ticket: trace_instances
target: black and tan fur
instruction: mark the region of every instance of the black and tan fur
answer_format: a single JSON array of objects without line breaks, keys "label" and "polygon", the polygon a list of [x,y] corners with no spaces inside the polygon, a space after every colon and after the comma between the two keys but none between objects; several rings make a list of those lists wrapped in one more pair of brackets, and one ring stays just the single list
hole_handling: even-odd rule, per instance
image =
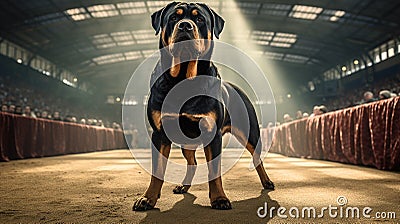
[{"label": "black and tan fur", "polygon": [[[224,192],[220,172],[220,159],[216,159],[221,154],[222,146],[222,136],[228,132],[232,133],[247,149],[253,156],[257,171],[264,189],[274,189],[274,185],[267,175],[259,156],[261,149],[259,126],[255,111],[249,99],[238,87],[226,82],[222,82],[221,88],[224,104],[213,98],[205,96],[194,97],[184,104],[179,113],[160,112],[163,101],[169,90],[181,81],[203,75],[220,79],[217,68],[210,60],[213,48],[212,40],[214,36],[218,38],[224,27],[224,20],[205,4],[172,2],[152,15],[152,24],[157,36],[160,32],[159,49],[165,48],[169,50],[161,52],[161,59],[157,65],[153,74],[159,71],[166,71],[152,84],[147,113],[149,122],[153,129],[152,138],[153,146],[167,159],[171,148],[171,142],[163,131],[163,123],[171,120],[178,119],[183,133],[189,137],[194,138],[200,135],[200,129],[215,134],[209,144],[204,147],[205,156],[207,161],[216,160],[215,164],[209,165],[209,176],[219,176],[209,182],[209,194],[211,207],[215,209],[231,209],[231,204]],[[155,206],[157,200],[160,196],[163,180],[154,176],[163,176],[166,168],[165,160],[153,158],[153,162],[158,161],[153,167],[153,174],[150,185],[144,194],[134,203],[133,210],[140,211],[151,209]],[[188,169],[183,184],[175,187],[173,193],[185,193],[189,190],[195,171],[196,160],[194,151],[189,149],[198,147],[180,142],[182,146],[182,152],[188,164]],[[234,105],[245,105],[245,111],[248,115],[247,127],[241,123],[232,124],[230,115],[224,105],[232,105],[232,110],[238,109]],[[174,44],[186,40],[194,40],[193,49],[175,49]],[[189,54],[193,60],[181,62],[182,54]],[[199,56],[203,60],[196,60]],[[249,133],[248,137],[243,133]]]}]

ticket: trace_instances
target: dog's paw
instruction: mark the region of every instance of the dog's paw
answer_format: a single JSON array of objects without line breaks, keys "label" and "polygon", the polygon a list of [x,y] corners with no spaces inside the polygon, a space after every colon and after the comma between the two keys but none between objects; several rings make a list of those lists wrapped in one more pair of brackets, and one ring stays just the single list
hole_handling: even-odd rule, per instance
[{"label": "dog's paw", "polygon": [[232,206],[229,199],[225,198],[218,198],[212,202],[211,203],[211,208],[213,209],[224,210],[228,210],[232,209]]},{"label": "dog's paw", "polygon": [[275,186],[273,182],[269,180],[264,183],[263,184],[264,189],[269,190],[275,190]]},{"label": "dog's paw", "polygon": [[135,201],[135,202],[132,208],[133,211],[144,211],[149,210],[154,208],[154,203],[152,206],[150,199],[147,198],[143,196],[139,198]]},{"label": "dog's paw", "polygon": [[182,185],[178,185],[173,189],[173,193],[176,194],[183,194],[188,192],[189,187],[187,186]]}]

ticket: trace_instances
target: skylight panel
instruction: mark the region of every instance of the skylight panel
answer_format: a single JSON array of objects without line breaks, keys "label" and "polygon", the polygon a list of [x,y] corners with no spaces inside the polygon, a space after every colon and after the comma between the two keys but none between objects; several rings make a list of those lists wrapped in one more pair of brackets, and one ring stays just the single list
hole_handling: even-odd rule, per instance
[{"label": "skylight panel", "polygon": [[112,11],[105,11],[93,12],[90,14],[94,17],[99,18],[110,17],[119,15],[118,11],[114,10]]},{"label": "skylight panel", "polygon": [[254,41],[255,44],[264,45],[262,46],[267,46],[271,43],[269,41],[265,41],[257,40],[259,41]]},{"label": "skylight panel", "polygon": [[137,40],[137,43],[140,44],[147,44],[156,43],[157,41],[157,39],[145,39],[141,40]]},{"label": "skylight panel", "polygon": [[142,53],[145,58],[152,56],[156,51],[152,50],[143,50]]},{"label": "skylight panel", "polygon": [[88,7],[87,8],[89,12],[95,12],[106,11],[115,10],[115,6],[112,4],[106,4],[102,5],[95,5]]},{"label": "skylight panel", "polygon": [[134,60],[142,58],[141,52],[139,51],[130,51],[132,52],[128,52],[124,53],[126,60]]},{"label": "skylight panel", "polygon": [[126,31],[124,32],[117,32],[111,33],[112,38],[113,36],[114,41],[118,42],[127,41],[133,40],[133,38],[130,32]]},{"label": "skylight panel", "polygon": [[116,5],[122,15],[140,14],[147,13],[147,10],[145,2],[127,2],[123,3],[119,3]]},{"label": "skylight panel", "polygon": [[101,35],[100,37],[95,37],[97,36],[93,37],[92,41],[93,43],[94,44],[101,44],[113,42],[112,38],[107,35],[105,36]]},{"label": "skylight panel", "polygon": [[296,34],[284,33],[276,33],[276,34],[273,39],[273,42],[278,43],[276,42],[285,43],[294,44],[297,40],[297,36]]},{"label": "skylight panel", "polygon": [[132,9],[121,9],[120,12],[122,15],[127,15],[142,14],[147,13],[147,9],[145,8],[134,8]]},{"label": "skylight panel", "polygon": [[120,46],[125,46],[134,45],[135,43],[135,41],[126,41],[122,42],[117,42],[117,45]]},{"label": "skylight panel", "polygon": [[291,7],[291,5],[283,4],[266,3],[265,3],[264,3],[262,8],[268,9],[283,10],[289,10]]},{"label": "skylight panel", "polygon": [[135,31],[132,31],[132,33],[135,39],[139,41],[140,40],[146,40],[150,39],[152,40],[156,40],[155,35],[154,37],[154,32],[151,30],[139,30]]},{"label": "skylight panel", "polygon": [[298,36],[296,34],[284,33],[279,32],[275,34],[277,35],[275,36],[280,37],[286,37],[291,38],[295,38]]},{"label": "skylight panel", "polygon": [[281,37],[275,36],[273,39],[274,42],[279,42],[290,43],[294,43],[296,42],[296,38],[291,38]]},{"label": "skylight panel", "polygon": [[310,6],[300,5],[294,5],[291,12],[290,12],[289,16],[295,18],[309,20],[315,20],[318,16],[323,10],[323,8]]},{"label": "skylight panel", "polygon": [[74,21],[78,21],[88,19],[90,18],[90,15],[88,14],[79,14],[70,16]]},{"label": "skylight panel", "polygon": [[269,59],[276,60],[282,60],[282,59],[284,55],[283,53],[270,52],[266,51],[265,53],[264,51],[264,56]]},{"label": "skylight panel", "polygon": [[238,2],[237,5],[244,14],[257,14],[259,9],[261,5],[260,3],[246,2]]},{"label": "skylight panel", "polygon": [[116,62],[124,61],[125,59],[124,55],[121,53],[115,53],[117,54],[112,54],[100,56],[92,59],[92,60],[98,64],[102,65],[103,64],[115,63]]},{"label": "skylight panel", "polygon": [[332,22],[336,22],[340,20],[342,17],[346,15],[346,12],[342,10],[335,10],[327,9],[326,11],[325,9],[321,15],[321,18],[325,20],[328,20]]},{"label": "skylight panel", "polygon": [[293,9],[291,10],[294,11],[308,13],[320,14],[323,10],[323,8],[317,7],[308,6],[302,5],[294,5]]},{"label": "skylight panel", "polygon": [[264,14],[278,16],[286,16],[291,8],[292,7],[291,5],[283,4],[265,3],[264,3],[260,11],[261,14]]},{"label": "skylight panel", "polygon": [[84,13],[86,12],[84,8],[83,7],[81,8],[74,8],[66,10],[65,13],[69,15],[75,15],[79,14]]},{"label": "skylight panel", "polygon": [[125,2],[123,3],[117,3],[117,8],[121,9],[124,8],[135,8],[146,7],[146,6],[144,2]]},{"label": "skylight panel", "polygon": [[284,59],[284,61],[292,62],[297,63],[304,63],[308,61],[310,59],[307,57],[299,55],[287,54]]},{"label": "skylight panel", "polygon": [[294,18],[309,20],[314,20],[316,19],[318,15],[317,14],[309,13],[295,12],[291,12],[289,16],[293,17]]},{"label": "skylight panel", "polygon": [[86,12],[85,8],[81,7],[79,8],[74,8],[66,10],[63,12],[66,14],[72,19],[75,21],[85,20],[86,19],[90,18],[90,15]]},{"label": "skylight panel", "polygon": [[290,48],[291,46],[291,44],[287,43],[273,42],[271,42],[270,46],[285,48]]},{"label": "skylight panel", "polygon": [[113,42],[113,43],[100,44],[96,45],[97,48],[102,49],[106,48],[115,47],[116,45],[117,44]]},{"label": "skylight panel", "polygon": [[156,12],[154,11],[159,10],[163,7],[169,3],[171,2],[169,1],[146,1],[146,3],[151,13],[152,12]]},{"label": "skylight panel", "polygon": [[119,13],[116,9],[115,5],[111,4],[105,4],[103,5],[95,5],[87,7],[88,11],[90,12],[93,17],[99,18],[110,17],[119,15]]}]

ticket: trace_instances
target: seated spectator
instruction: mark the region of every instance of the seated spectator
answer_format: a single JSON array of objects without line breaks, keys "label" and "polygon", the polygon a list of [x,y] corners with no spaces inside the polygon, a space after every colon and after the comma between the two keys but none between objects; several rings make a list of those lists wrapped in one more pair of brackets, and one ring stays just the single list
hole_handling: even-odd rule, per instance
[{"label": "seated spectator", "polygon": [[72,116],[70,122],[75,123],[77,123],[77,118],[74,116]]},{"label": "seated spectator", "polygon": [[323,114],[328,112],[328,110],[326,106],[322,105],[320,107],[319,105],[319,110],[320,114]]},{"label": "seated spectator", "polygon": [[388,90],[383,90],[379,92],[379,100],[382,100],[391,98],[391,92]]},{"label": "seated spectator", "polygon": [[313,117],[317,115],[319,115],[320,111],[319,110],[319,105],[318,107],[317,105],[313,107],[313,113],[308,117]]},{"label": "seated spectator", "polygon": [[20,106],[16,106],[15,108],[15,112],[14,113],[18,115],[23,115],[22,107]]},{"label": "seated spectator", "polygon": [[121,127],[118,123],[114,122],[112,124],[112,128],[117,130],[121,130]]},{"label": "seated spectator", "polygon": [[303,118],[303,114],[302,111],[298,110],[296,113],[296,119],[302,119]]},{"label": "seated spectator", "polygon": [[8,112],[8,108],[6,104],[3,104],[1,108],[1,112]]},{"label": "seated spectator", "polygon": [[62,118],[60,117],[60,113],[57,111],[56,110],[53,114],[53,120],[60,121],[62,121]]},{"label": "seated spectator", "polygon": [[364,99],[362,103],[368,103],[375,102],[376,100],[374,97],[373,93],[369,91],[365,92],[363,96],[364,96]]},{"label": "seated spectator", "polygon": [[286,123],[294,120],[289,116],[291,115],[288,114],[284,114],[283,119],[285,124]]},{"label": "seated spectator", "polygon": [[86,120],[84,118],[80,119],[80,122],[78,123],[82,124],[86,124]]},{"label": "seated spectator", "polygon": [[11,113],[15,113],[15,105],[13,105],[11,104],[8,109],[8,112]]},{"label": "seated spectator", "polygon": [[303,116],[302,114],[303,118],[309,117],[309,114],[305,112],[304,114],[303,112]]},{"label": "seated spectator", "polygon": [[45,109],[43,112],[42,110],[40,117],[46,119],[50,118],[49,117],[48,113]]},{"label": "seated spectator", "polygon": [[34,112],[32,112],[30,106],[25,106],[23,114],[23,116],[36,118],[36,116]]},{"label": "seated spectator", "polygon": [[103,121],[102,120],[98,120],[97,124],[95,125],[97,126],[104,127]]}]

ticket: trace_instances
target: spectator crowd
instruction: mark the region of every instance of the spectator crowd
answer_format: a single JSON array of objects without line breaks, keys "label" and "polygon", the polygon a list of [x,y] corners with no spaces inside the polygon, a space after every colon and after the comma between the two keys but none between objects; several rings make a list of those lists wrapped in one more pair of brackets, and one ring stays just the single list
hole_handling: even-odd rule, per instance
[{"label": "spectator crowd", "polygon": [[337,97],[326,100],[324,105],[318,105],[314,106],[311,114],[306,113],[308,112],[297,111],[293,119],[290,114],[284,114],[283,118],[283,122],[289,122],[295,119],[300,119],[306,117],[311,117],[320,115],[328,112],[329,110],[332,111],[338,110],[346,108],[363,104],[370,103],[395,97],[400,95],[400,72],[398,74],[392,77],[388,78],[375,82],[371,85],[366,85],[362,87],[353,89],[348,89],[343,92],[342,96]]},{"label": "spectator crowd", "polygon": [[15,78],[10,76],[0,76],[0,92],[1,112],[15,114],[28,117],[47,119],[51,120],[84,124],[119,129],[122,127],[116,122],[110,122],[109,119],[105,119],[101,117],[100,113],[96,112],[96,105],[80,105],[69,101],[61,96],[57,96],[45,89],[36,87],[22,80],[15,81]]}]

